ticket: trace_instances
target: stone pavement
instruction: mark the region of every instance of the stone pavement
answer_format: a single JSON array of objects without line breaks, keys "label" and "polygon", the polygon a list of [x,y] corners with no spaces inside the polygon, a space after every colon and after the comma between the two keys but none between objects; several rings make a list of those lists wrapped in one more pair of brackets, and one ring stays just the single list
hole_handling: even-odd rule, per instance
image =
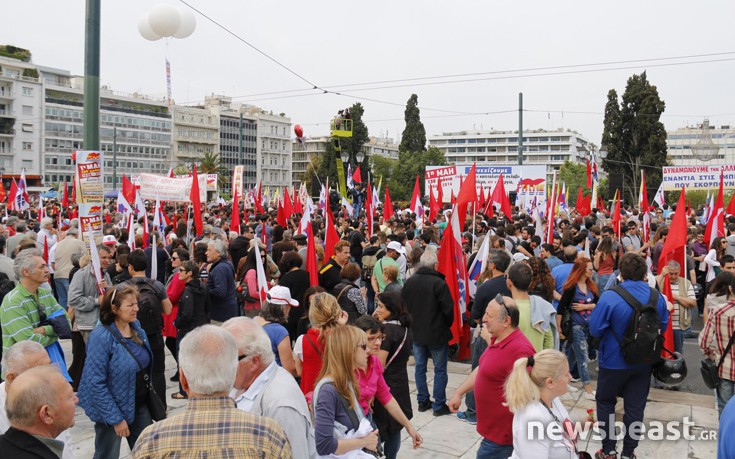
[{"label": "stone pavement", "polygon": [[[431,412],[418,412],[415,396],[413,397],[414,415],[412,421],[424,438],[424,445],[416,450],[412,450],[410,438],[403,432],[403,444],[399,454],[399,458],[460,458],[467,459],[475,457],[481,439],[474,426],[458,420],[455,415],[434,417]],[[718,419],[713,397],[709,396],[651,389],[645,413],[645,421],[680,421],[687,416],[695,424],[691,431],[697,437],[704,431],[718,430]],[[676,441],[666,440],[643,440],[636,451],[638,458],[693,459],[710,459],[716,457],[717,443],[711,440],[689,440],[681,439]],[[75,458],[91,458],[94,451],[94,428],[82,409],[77,407],[76,424],[72,431],[72,447]],[[564,395],[563,400],[573,420],[582,420],[586,415],[586,409],[595,408],[594,402],[586,400],[580,391]],[[447,394],[448,398],[470,372],[470,365],[450,362],[448,367],[449,375]],[[168,388],[169,415],[174,414],[186,404],[186,400],[170,400],[170,394],[178,390],[178,384],[168,381],[175,368],[175,362],[167,352],[166,372]],[[579,447],[593,454],[600,448],[599,442],[591,441],[587,447],[581,441]],[[412,364],[408,369],[412,394],[416,394]],[[71,363],[71,351],[68,341],[63,346],[67,356],[67,363]],[[121,458],[130,457],[126,443],[122,441]],[[428,378],[430,391],[433,380],[430,362]],[[622,420],[622,401],[618,405],[618,420]],[[690,371],[689,378],[700,376]],[[618,442],[618,452],[622,447],[622,443]]]}]

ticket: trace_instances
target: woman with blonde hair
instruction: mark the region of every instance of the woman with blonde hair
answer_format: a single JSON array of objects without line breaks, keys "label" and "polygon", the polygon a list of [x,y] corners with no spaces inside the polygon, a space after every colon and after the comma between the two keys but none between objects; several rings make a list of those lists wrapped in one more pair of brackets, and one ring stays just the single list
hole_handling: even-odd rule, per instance
[{"label": "woman with blonde hair", "polygon": [[[537,353],[532,357],[524,357],[517,360],[505,384],[505,396],[509,410],[514,413],[513,422],[513,452],[511,459],[529,458],[570,459],[579,457],[576,448],[576,435],[568,414],[559,397],[566,393],[571,377],[566,356],[559,351],[547,349]],[[558,424],[553,430],[549,429],[544,431],[562,432],[561,438],[554,438],[548,435],[532,435],[528,423],[541,422],[545,427],[551,424]]]},{"label": "woman with blonde hair", "polygon": [[295,343],[294,350],[297,368],[301,367],[301,377],[300,386],[308,401],[310,394],[313,390],[320,370],[322,366],[325,342],[326,338],[332,329],[338,325],[347,323],[348,315],[340,307],[335,297],[325,292],[315,294],[310,298],[309,319],[312,327],[304,334],[300,336]]},{"label": "woman with blonde hair", "polygon": [[368,344],[365,332],[353,326],[336,326],[327,336],[323,357],[323,363],[314,392],[313,403],[315,436],[317,453],[322,456],[339,455],[355,450],[366,449],[373,451],[378,451],[378,431],[374,430],[364,437],[360,438],[345,439],[345,434],[350,431],[357,431],[365,417],[358,401],[360,393],[356,373],[357,368],[366,366],[368,358]]}]

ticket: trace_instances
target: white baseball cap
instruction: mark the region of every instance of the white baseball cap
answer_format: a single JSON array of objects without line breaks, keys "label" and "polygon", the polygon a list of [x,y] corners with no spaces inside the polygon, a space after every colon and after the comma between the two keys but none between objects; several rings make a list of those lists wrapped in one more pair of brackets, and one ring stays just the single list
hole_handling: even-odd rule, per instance
[{"label": "white baseball cap", "polygon": [[299,302],[291,298],[290,289],[286,287],[282,286],[273,286],[268,292],[266,297],[268,302],[272,304],[289,305],[295,307],[299,307]]},{"label": "white baseball cap", "polygon": [[520,252],[518,252],[514,254],[513,257],[514,262],[521,262],[527,260],[528,260],[529,257],[524,254]]},{"label": "white baseball cap", "polygon": [[404,255],[406,255],[405,249],[403,247],[400,243],[396,241],[391,241],[393,242],[388,243],[387,248],[389,250],[393,250]]}]

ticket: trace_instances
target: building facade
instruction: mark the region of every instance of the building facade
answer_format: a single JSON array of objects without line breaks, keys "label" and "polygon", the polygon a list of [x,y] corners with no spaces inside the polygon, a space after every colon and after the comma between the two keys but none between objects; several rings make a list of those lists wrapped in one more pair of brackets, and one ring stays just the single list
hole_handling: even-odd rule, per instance
[{"label": "building facade", "polygon": [[[441,150],[449,163],[476,163],[480,165],[507,164],[518,164],[518,131],[476,131],[449,132],[428,137],[428,144]],[[523,131],[523,164],[547,166],[547,173],[551,174],[554,170],[558,170],[565,161],[576,162],[584,162],[594,148],[593,144],[580,134],[574,131],[561,129],[550,131],[540,130]]]},{"label": "building facade", "polygon": [[719,147],[719,150],[714,158],[709,161],[703,161],[694,156],[691,147],[697,144],[702,135],[702,125],[700,124],[667,131],[667,155],[672,165],[680,166],[701,165],[713,164],[711,165],[731,164],[735,164],[735,128],[729,125],[711,126],[709,131],[713,143]]},{"label": "building facade", "polygon": [[172,126],[172,138],[173,142],[172,149],[175,163],[189,165],[199,161],[204,154],[216,154],[220,144],[220,129],[217,116],[213,114],[208,110],[204,108],[175,105],[173,109]]},{"label": "building facade", "polygon": [[19,175],[24,168],[27,175],[40,176],[42,169],[42,133],[43,115],[42,111],[43,91],[43,85],[36,68],[33,64],[10,58],[0,57],[0,175]]},{"label": "building facade", "polygon": [[257,162],[258,180],[262,180],[263,186],[278,187],[292,186],[292,155],[291,132],[291,120],[284,116],[275,115],[253,107],[249,110],[251,115],[257,119],[258,128],[257,151]]}]

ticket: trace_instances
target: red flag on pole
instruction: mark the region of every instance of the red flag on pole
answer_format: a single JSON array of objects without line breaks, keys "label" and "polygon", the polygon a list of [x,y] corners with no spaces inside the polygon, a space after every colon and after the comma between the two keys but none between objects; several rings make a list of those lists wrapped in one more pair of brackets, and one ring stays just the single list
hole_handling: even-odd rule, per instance
[{"label": "red flag on pole", "polygon": [[480,191],[479,202],[481,206],[484,206],[485,205],[487,200],[485,196],[484,188],[485,187],[481,185],[480,187]]},{"label": "red flag on pole", "polygon": [[430,207],[429,218],[430,220],[434,218],[436,216],[440,209],[439,205],[437,201],[434,196],[433,189],[432,187],[428,187],[430,188]]},{"label": "red flag on pole", "polygon": [[240,221],[239,200],[239,196],[236,188],[235,190],[233,201],[232,212],[230,224],[230,231],[235,231],[239,236],[240,232]]},{"label": "red flag on pole", "polygon": [[[284,187],[284,199],[283,206],[284,216],[286,221],[293,215],[294,211],[293,206],[290,195],[287,191],[287,187]],[[286,225],[283,225],[285,229],[287,226],[287,222]]]},{"label": "red flag on pole", "polygon": [[15,210],[15,198],[18,191],[17,184],[15,180],[16,179],[13,179],[11,184],[10,191],[8,196],[8,200],[7,209],[11,210]]},{"label": "red flag on pole", "polygon": [[325,255],[324,262],[328,261],[334,254],[335,246],[339,240],[339,237],[336,230],[329,207],[327,207],[326,215],[325,240]]},{"label": "red flag on pole", "polygon": [[[670,260],[674,260],[680,263],[681,269],[681,275],[685,277],[689,277],[685,272],[685,249],[687,237],[687,215],[683,212],[675,212],[663,248],[659,257],[658,272],[662,270]],[[686,193],[685,188],[682,188],[676,209],[684,209],[686,206]]]},{"label": "red flag on pole", "polygon": [[416,213],[417,206],[420,202],[421,197],[419,176],[417,173],[416,177],[410,205],[410,210]]},{"label": "red flag on pole", "polygon": [[318,273],[317,258],[315,246],[315,237],[314,237],[311,223],[309,223],[306,230],[308,239],[307,242],[306,270],[309,274],[310,282],[310,287],[318,286]]},{"label": "red flag on pole", "polygon": [[726,212],[727,215],[735,215],[735,193],[731,198],[728,205]]},{"label": "red flag on pole", "polygon": [[466,297],[467,277],[466,265],[459,240],[460,235],[455,233],[458,229],[460,216],[456,206],[453,209],[452,217],[442,236],[441,246],[438,253],[438,271],[442,273],[449,288],[454,303],[453,310],[454,319],[451,327],[452,337],[449,343],[450,345],[460,343],[463,331],[463,316],[462,305],[466,303]]},{"label": "red flag on pole", "polygon": [[373,201],[372,186],[370,182],[368,182],[367,187],[367,193],[365,205],[366,220],[366,224],[368,229],[368,238],[372,238],[374,231],[374,216]]},{"label": "red flag on pole", "polygon": [[303,208],[299,194],[296,188],[294,186],[293,199],[293,212],[299,214],[303,214],[304,211]]},{"label": "red flag on pole", "polygon": [[43,256],[44,261],[48,264],[49,254],[48,240],[47,236],[44,236]]},{"label": "red flag on pole", "polygon": [[122,192],[124,196],[128,203],[135,203],[136,190],[135,186],[124,174],[122,177]]},{"label": "red flag on pole", "polygon": [[[661,358],[673,359],[673,353],[675,348],[674,343],[674,338],[671,315],[674,311],[669,311],[669,318],[666,329],[663,334],[664,338],[663,348],[661,354]],[[674,298],[669,277],[667,274],[664,278],[663,292],[662,292],[668,301],[674,304]]]},{"label": "red flag on pole", "polygon": [[386,185],[385,193],[384,206],[384,211],[383,213],[384,221],[388,221],[394,214],[391,198],[390,197],[388,185]]},{"label": "red flag on pole", "polygon": [[501,209],[505,216],[508,220],[512,220],[512,211],[509,199],[504,187],[504,183],[503,174],[501,173],[496,184],[492,194],[492,200],[496,202],[500,203]]},{"label": "red flag on pole", "polygon": [[462,183],[458,194],[456,197],[457,210],[460,221],[464,221],[467,211],[468,205],[476,202],[477,198],[476,181],[476,164],[473,164],[466,178]]},{"label": "red flag on pole", "polygon": [[69,201],[68,184],[67,180],[64,180],[63,190],[62,199],[62,206],[66,208],[67,207],[69,206]]},{"label": "red flag on pole", "polygon": [[617,189],[615,195],[616,203],[613,211],[612,222],[614,231],[617,238],[619,239],[622,237],[621,228],[621,214],[620,212],[621,208],[620,195]]},{"label": "red flag on pole", "polygon": [[441,178],[437,179],[437,199],[440,209],[440,211],[444,204],[443,201],[443,188],[441,182]]},{"label": "red flag on pole", "polygon": [[190,200],[193,205],[193,214],[196,234],[197,238],[203,234],[203,226],[201,204],[198,176],[196,164],[193,165],[192,184],[190,192]]},{"label": "red flag on pole", "polygon": [[717,196],[712,210],[709,214],[710,216],[706,228],[704,242],[709,247],[716,238],[726,236],[725,232],[724,215],[724,199],[723,195],[724,175],[723,171],[721,170],[720,184]]},{"label": "red flag on pole", "polygon": [[360,165],[358,164],[352,176],[352,178],[353,182],[358,183],[362,183]]},{"label": "red flag on pole", "polygon": [[593,181],[591,166],[589,159],[587,159],[586,162],[587,179],[587,183],[586,185],[588,189],[592,189]]}]

